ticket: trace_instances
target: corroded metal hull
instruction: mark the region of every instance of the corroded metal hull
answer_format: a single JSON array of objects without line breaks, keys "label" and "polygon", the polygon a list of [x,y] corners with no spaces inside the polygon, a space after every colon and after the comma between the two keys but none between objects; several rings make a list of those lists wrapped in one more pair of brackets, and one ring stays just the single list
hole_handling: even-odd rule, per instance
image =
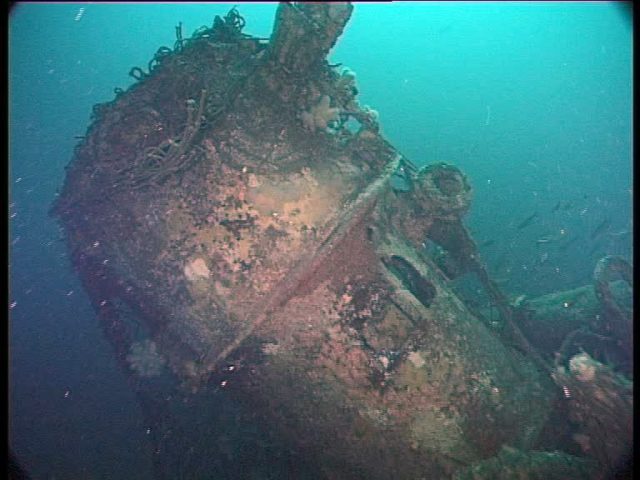
[{"label": "corroded metal hull", "polygon": [[[231,14],[188,42],[180,37],[173,52],[160,55],[154,69],[139,84],[96,110],[95,120],[77,151],[55,211],[65,226],[74,258],[123,366],[141,378],[167,367],[185,395],[206,395],[209,390],[230,386],[288,440],[317,460],[319,475],[328,478],[447,478],[462,468],[497,454],[503,445],[526,451],[537,445],[557,392],[552,380],[525,348],[514,349],[453,292],[446,273],[427,253],[422,243],[428,236],[458,254],[453,260],[460,272],[477,267],[473,244],[460,219],[468,208],[472,192],[462,172],[444,163],[418,170],[379,134],[375,112],[358,104],[353,74],[335,72],[324,59],[352,13],[350,4],[281,5],[270,44],[241,34],[240,16]],[[397,188],[393,178],[402,176],[407,188]],[[347,126],[347,118],[357,121],[357,129]]]}]

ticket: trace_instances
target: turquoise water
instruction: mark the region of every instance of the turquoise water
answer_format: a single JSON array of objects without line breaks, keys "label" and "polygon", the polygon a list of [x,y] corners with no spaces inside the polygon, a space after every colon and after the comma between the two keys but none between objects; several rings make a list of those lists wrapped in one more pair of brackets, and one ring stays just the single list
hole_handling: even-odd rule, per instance
[{"label": "turquoise water", "polygon": [[[491,272],[510,294],[532,296],[589,283],[596,260],[606,253],[631,258],[632,204],[632,24],[623,4],[593,3],[485,4],[436,2],[423,4],[357,5],[346,30],[330,56],[330,63],[342,63],[356,72],[361,102],[379,110],[383,134],[417,165],[443,161],[455,164],[467,174],[474,189],[474,202],[466,221]],[[127,75],[132,66],[145,67],[160,45],[173,46],[175,24],[182,22],[185,35],[229,10],[233,4],[181,5],[20,4],[12,11],[9,24],[9,168],[10,314],[10,436],[13,449],[36,478],[150,478],[152,455],[139,409],[100,334],[91,306],[70,266],[58,226],[46,213],[60,186],[78,136],[85,134],[92,105],[113,99],[113,87],[127,88],[135,81]],[[276,4],[241,5],[239,9],[247,23],[245,32],[266,38],[270,35]],[[529,216],[531,223],[518,229]]]}]

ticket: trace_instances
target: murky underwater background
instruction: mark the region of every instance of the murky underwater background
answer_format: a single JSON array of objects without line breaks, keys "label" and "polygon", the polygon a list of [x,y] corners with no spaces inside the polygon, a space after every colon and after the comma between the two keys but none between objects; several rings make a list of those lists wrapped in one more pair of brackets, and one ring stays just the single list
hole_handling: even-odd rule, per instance
[{"label": "murky underwater background", "polygon": [[[632,231],[632,64],[632,26],[629,10],[622,4],[590,3],[461,4],[448,3],[357,5],[346,29],[330,56],[330,63],[342,63],[356,72],[360,101],[378,110],[384,135],[405,155],[419,165],[442,161],[456,164],[468,176],[476,193],[467,223],[493,276],[511,296],[534,296],[590,283],[596,260],[608,253],[631,259]],[[70,266],[60,229],[47,213],[79,137],[84,135],[93,104],[112,100],[114,87],[127,88],[135,81],[126,75],[133,66],[145,67],[160,45],[173,46],[177,22],[182,22],[185,36],[229,10],[233,5],[88,4],[20,4],[12,10],[9,23],[9,244],[10,248],[9,407],[10,445],[35,479],[152,478],[152,454],[139,408],[99,331],[91,306]],[[251,4],[238,6],[246,21],[245,33],[269,37],[277,4]]]}]

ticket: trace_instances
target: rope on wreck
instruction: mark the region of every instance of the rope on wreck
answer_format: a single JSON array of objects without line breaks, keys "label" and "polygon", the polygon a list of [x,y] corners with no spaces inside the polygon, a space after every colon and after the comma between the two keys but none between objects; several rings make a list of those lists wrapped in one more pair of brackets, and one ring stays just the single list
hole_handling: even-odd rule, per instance
[{"label": "rope on wreck", "polygon": [[494,281],[490,277],[485,267],[479,261],[475,261],[474,269],[490,298],[497,308],[503,321],[504,325],[507,329],[505,333],[511,341],[515,342],[516,346],[530,356],[535,363],[545,372],[550,373],[553,369],[550,363],[545,360],[542,356],[531,344],[514,321],[513,308],[509,303],[507,298],[502,292]]},{"label": "rope on wreck", "polygon": [[197,149],[187,153],[201,127],[206,103],[207,89],[202,89],[200,95],[199,103],[192,99],[187,99],[187,120],[185,128],[179,138],[169,139],[156,146],[147,148],[142,154],[142,161],[135,164],[128,170],[121,173],[129,173],[133,178],[133,186],[137,187],[150,183],[156,183],[184,169],[194,158],[198,152]]}]

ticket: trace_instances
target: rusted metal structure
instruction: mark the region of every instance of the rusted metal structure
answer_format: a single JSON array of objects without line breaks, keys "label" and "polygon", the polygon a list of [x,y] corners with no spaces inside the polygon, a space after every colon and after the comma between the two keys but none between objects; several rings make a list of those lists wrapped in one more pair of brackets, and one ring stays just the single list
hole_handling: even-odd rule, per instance
[{"label": "rusted metal structure", "polygon": [[[494,472],[505,458],[517,469],[562,478],[591,477],[601,471],[591,459],[568,454],[531,452],[559,448],[559,435],[547,426],[563,399],[559,386],[572,378],[551,377],[553,362],[520,332],[518,315],[486,273],[461,218],[470,206],[472,190],[464,174],[452,165],[438,164],[418,169],[379,134],[377,112],[358,103],[354,72],[328,65],[325,57],[344,29],[354,7],[347,3],[284,3],[279,6],[270,41],[243,34],[244,21],[235,9],[186,40],[178,27],[174,49],[160,48],[147,72],[137,68],[130,73],[141,81],[106,104],[98,105],[86,137],[77,148],[54,212],[64,224],[73,258],[122,367],[129,375],[153,426],[159,478],[206,478],[207,468],[224,468],[206,456],[222,450],[212,439],[220,434],[217,398],[224,390],[246,407],[232,414],[266,422],[274,436],[294,450],[292,471],[300,478],[498,478]],[[452,290],[449,280],[465,273],[477,275],[500,312],[500,321],[490,325]],[[438,244],[443,254],[435,258],[423,247],[426,240]]]}]

